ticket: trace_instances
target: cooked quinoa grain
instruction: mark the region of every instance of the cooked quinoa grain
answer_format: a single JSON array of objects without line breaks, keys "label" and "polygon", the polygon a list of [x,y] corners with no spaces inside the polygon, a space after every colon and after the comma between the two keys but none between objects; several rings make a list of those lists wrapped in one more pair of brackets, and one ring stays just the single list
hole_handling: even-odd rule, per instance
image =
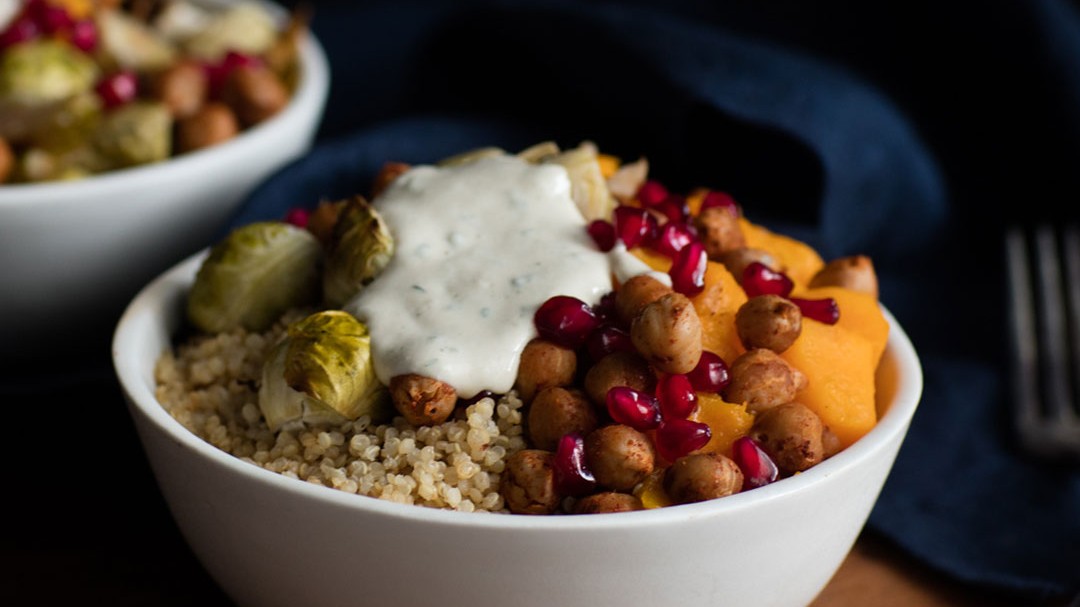
[{"label": "cooked quinoa grain", "polygon": [[258,384],[265,354],[283,335],[288,323],[303,317],[295,311],[265,333],[251,333],[241,330],[215,335],[194,337],[160,358],[155,369],[158,400],[171,415],[192,432],[214,446],[248,462],[282,475],[349,492],[403,503],[467,511],[508,512],[498,489],[507,457],[525,447],[522,424],[522,402],[513,392],[496,400],[487,397],[467,407],[464,413],[436,426],[413,427],[400,416],[385,424],[373,424],[368,415],[335,427],[318,427],[270,432],[257,406]]}]

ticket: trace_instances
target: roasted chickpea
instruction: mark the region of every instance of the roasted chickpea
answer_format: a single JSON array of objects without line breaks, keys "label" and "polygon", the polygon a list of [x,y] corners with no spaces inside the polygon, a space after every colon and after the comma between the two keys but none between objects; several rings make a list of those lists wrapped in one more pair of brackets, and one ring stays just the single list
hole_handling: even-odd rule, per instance
[{"label": "roasted chickpea", "polygon": [[655,466],[656,456],[652,442],[647,435],[629,426],[618,424],[612,424],[596,429],[585,438],[585,453],[587,466],[593,473],[598,486],[617,491],[629,491],[651,473]]},{"label": "roasted chickpea", "polygon": [[13,172],[15,163],[14,154],[6,139],[0,136],[0,183],[6,182]]},{"label": "roasted chickpea", "polygon": [[176,119],[191,117],[203,104],[207,99],[208,80],[204,69],[194,61],[185,60],[177,63],[156,74],[149,79],[151,95],[163,102]]},{"label": "roasted chickpea", "polygon": [[625,386],[640,391],[651,393],[655,387],[656,377],[646,361],[636,352],[619,351],[604,356],[587,371],[584,380],[585,393],[597,407],[606,407],[606,397],[609,390],[617,386]]},{"label": "roasted chickpea", "polygon": [[243,126],[250,126],[260,123],[281,111],[289,103],[289,93],[286,87],[274,73],[264,66],[249,66],[237,67],[231,72],[226,80],[222,93],[222,98],[236,113]]},{"label": "roasted chickpea", "polygon": [[773,351],[765,348],[756,348],[745,352],[737,357],[732,363],[729,370],[730,382],[723,392],[724,398],[729,402],[746,404],[750,411],[757,413],[794,400],[798,391],[806,386],[806,376]]},{"label": "roasted chickpea", "polygon": [[665,295],[672,292],[671,288],[648,274],[641,274],[631,278],[619,286],[615,294],[615,306],[618,317],[627,323],[631,322],[645,306]]},{"label": "roasted chickpea", "polygon": [[763,250],[749,247],[742,247],[724,252],[718,259],[732,275],[741,286],[745,270],[751,263],[758,262],[775,271],[780,271],[780,264],[771,254]]},{"label": "roasted chickpea", "polygon": [[746,349],[765,348],[781,353],[789,348],[800,335],[802,327],[802,315],[799,307],[786,298],[776,295],[760,295],[751,298],[738,309],[735,320],[737,334]]},{"label": "roasted chickpea", "polygon": [[328,246],[332,239],[333,231],[342,210],[347,206],[347,199],[332,201],[324,200],[319,202],[308,218],[307,228],[324,246]]},{"label": "roasted chickpea", "polygon": [[797,401],[777,406],[758,414],[749,433],[774,460],[778,467],[787,474],[805,470],[822,461],[825,456],[823,437],[824,428],[820,418],[809,408]]},{"label": "roasted chickpea", "polygon": [[694,220],[695,227],[710,259],[718,260],[725,252],[745,247],[745,239],[737,218],[729,209],[722,207],[711,207],[701,212]]},{"label": "roasted chickpea", "polygon": [[663,481],[665,490],[669,497],[677,503],[694,503],[723,497],[739,492],[743,483],[743,475],[737,464],[726,456],[712,452],[686,455],[677,459],[665,472]]},{"label": "roasted chickpea", "polygon": [[224,104],[219,102],[208,102],[193,114],[177,121],[177,138],[176,143],[177,151],[181,153],[188,152],[216,145],[235,137],[239,131],[239,125],[236,117],[232,110]]},{"label": "roasted chickpea", "polygon": [[500,484],[500,492],[509,510],[516,514],[532,514],[537,515],[550,514],[558,508],[562,496],[557,492],[554,479],[553,453],[537,449],[524,449],[516,452],[507,458],[505,467]]},{"label": "roasted chickpea", "polygon": [[824,458],[826,459],[833,456],[843,449],[839,438],[828,426],[824,426],[822,438],[822,442],[824,451]]},{"label": "roasted chickpea", "polygon": [[448,419],[453,412],[457,402],[456,390],[448,384],[439,380],[415,374],[405,374],[391,378],[389,388],[393,403],[398,412],[411,424],[419,426],[440,424]]},{"label": "roasted chickpea", "polygon": [[644,307],[631,324],[631,338],[635,347],[647,361],[663,373],[684,374],[694,369],[702,354],[702,325],[693,304],[686,296],[672,291]]},{"label": "roasted chickpea", "polygon": [[571,384],[575,377],[577,366],[577,356],[573,350],[542,339],[537,338],[530,341],[523,350],[520,359],[515,385],[522,402],[530,403],[537,393],[544,388],[554,386],[565,386]]},{"label": "roasted chickpea", "polygon": [[638,497],[626,493],[612,492],[600,492],[582,498],[575,503],[573,511],[576,514],[591,514],[621,512],[643,510],[644,506]]},{"label": "roasted chickpea", "polygon": [[864,255],[853,255],[832,260],[814,275],[809,284],[811,288],[830,286],[837,286],[869,294],[876,298],[879,294],[877,276],[871,258]]},{"label": "roasted chickpea", "polygon": [[555,452],[561,437],[568,433],[576,432],[584,436],[593,431],[598,425],[598,416],[593,406],[583,392],[579,390],[552,386],[540,391],[529,406],[527,417],[528,434],[534,447]]}]

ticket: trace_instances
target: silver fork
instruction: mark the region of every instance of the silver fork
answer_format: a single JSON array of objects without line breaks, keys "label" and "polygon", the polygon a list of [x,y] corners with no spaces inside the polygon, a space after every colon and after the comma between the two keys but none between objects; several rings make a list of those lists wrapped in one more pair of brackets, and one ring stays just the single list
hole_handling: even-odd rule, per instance
[{"label": "silver fork", "polygon": [[1006,255],[1010,290],[1011,334],[1014,370],[1015,421],[1018,438],[1026,451],[1039,456],[1080,461],[1080,228],[1074,225],[1059,228],[1043,224],[1031,230],[1011,227],[1006,235]]}]

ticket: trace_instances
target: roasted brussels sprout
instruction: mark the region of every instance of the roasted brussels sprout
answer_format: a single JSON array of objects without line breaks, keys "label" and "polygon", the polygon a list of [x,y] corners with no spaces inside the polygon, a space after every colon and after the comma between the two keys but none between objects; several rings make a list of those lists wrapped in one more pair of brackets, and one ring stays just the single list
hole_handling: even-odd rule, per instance
[{"label": "roasted brussels sprout", "polygon": [[99,75],[99,70],[93,59],[79,51],[68,43],[59,40],[41,39],[12,46],[0,54],[0,98],[4,103],[16,106],[33,106],[63,101],[68,98],[91,90]]},{"label": "roasted brussels sprout", "polygon": [[156,30],[145,23],[119,9],[105,9],[96,13],[96,22],[99,32],[101,52],[105,60],[120,68],[136,70],[142,72],[164,69],[175,61],[178,50],[163,36]]},{"label": "roasted brussels sprout", "polygon": [[446,167],[458,166],[470,163],[483,158],[501,156],[506,155],[505,151],[497,147],[484,147],[463,152],[443,159],[437,162],[437,166]]},{"label": "roasted brussels sprout", "polygon": [[254,55],[258,55],[269,49],[277,39],[278,29],[269,13],[258,4],[253,2],[241,2],[218,14],[213,15],[200,31],[183,43],[185,50],[190,54],[201,59],[213,61],[222,58],[229,50]]},{"label": "roasted brussels sprout", "polygon": [[287,223],[270,221],[253,223],[236,229],[214,246],[198,271],[187,300],[187,316],[196,329],[210,333],[222,332],[241,327],[253,331],[262,331],[270,326],[288,309],[315,304],[318,300],[322,250],[317,240],[307,231]]},{"label": "roasted brussels sprout", "polygon": [[551,141],[545,141],[533,145],[519,152],[517,156],[524,160],[535,163],[547,161],[559,154],[560,150],[557,144]]},{"label": "roasted brussels sprout", "polygon": [[107,113],[94,133],[91,143],[93,150],[100,156],[99,163],[110,168],[122,168],[166,160],[170,156],[172,145],[172,117],[167,107],[161,102],[138,101],[130,103]]},{"label": "roasted brussels sprout", "polygon": [[286,336],[274,349],[264,366],[259,394],[259,406],[271,430],[305,424],[334,424],[368,415],[375,419],[386,419],[392,412],[388,391],[376,378],[372,361],[369,332],[364,324],[346,312],[335,310],[328,310],[315,313],[290,326]]},{"label": "roasted brussels sprout", "polygon": [[323,293],[325,301],[330,307],[340,307],[360,291],[366,284],[370,283],[389,262],[394,252],[394,242],[389,229],[374,207],[360,195],[349,199],[337,219],[328,249],[323,281]]}]

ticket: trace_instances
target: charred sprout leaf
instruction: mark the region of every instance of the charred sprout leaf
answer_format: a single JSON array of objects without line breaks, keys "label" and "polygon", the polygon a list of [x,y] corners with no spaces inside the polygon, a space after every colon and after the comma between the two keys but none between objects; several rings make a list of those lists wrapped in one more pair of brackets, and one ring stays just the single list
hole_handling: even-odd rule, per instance
[{"label": "charred sprout leaf", "polygon": [[369,333],[365,325],[346,312],[330,310],[315,313],[289,327],[287,337],[276,346],[264,366],[258,404],[271,430],[306,424],[335,424],[367,415],[375,419],[385,419],[392,411],[387,390],[376,378],[372,361]]},{"label": "charred sprout leaf", "polygon": [[91,144],[95,151],[101,156],[102,164],[116,168],[122,168],[166,160],[169,157],[172,145],[172,118],[167,106],[158,102],[139,101],[127,104],[107,114],[94,134]]},{"label": "charred sprout leaf", "polygon": [[200,267],[189,295],[187,305],[188,318],[199,331],[217,333],[241,327],[251,331],[262,331],[272,325],[289,308],[311,305],[318,301],[322,250],[318,242],[307,230],[282,222],[257,222],[236,229],[214,246]]},{"label": "charred sprout leaf", "polygon": [[483,158],[501,156],[506,154],[505,150],[495,147],[484,147],[460,153],[443,159],[438,162],[436,166],[447,167],[458,166],[470,163]]},{"label": "charred sprout leaf", "polygon": [[221,59],[229,50],[252,55],[259,55],[268,50],[278,37],[278,30],[271,15],[259,5],[253,2],[241,2],[214,16],[193,36],[184,42],[184,47],[189,54],[204,60],[213,61]]},{"label": "charred sprout leaf", "polygon": [[360,196],[356,196],[348,201],[338,217],[328,249],[326,265],[323,277],[323,292],[326,303],[332,307],[340,307],[374,279],[389,262],[394,252],[394,241],[387,226],[373,206]]},{"label": "charred sprout leaf", "polygon": [[0,100],[15,106],[33,106],[63,101],[68,98],[91,90],[99,75],[99,70],[91,58],[64,41],[49,39],[40,39],[10,47],[0,54]]},{"label": "charred sprout leaf", "polygon": [[565,167],[570,178],[572,198],[587,221],[611,218],[615,205],[615,200],[609,191],[598,160],[598,152],[594,144],[586,142],[576,148],[565,151],[553,157],[548,161]]},{"label": "charred sprout leaf", "polygon": [[177,56],[177,50],[167,39],[145,23],[119,9],[105,9],[96,12],[96,22],[99,32],[101,51],[105,58],[119,68],[130,69],[141,72],[162,70],[172,64]]}]

